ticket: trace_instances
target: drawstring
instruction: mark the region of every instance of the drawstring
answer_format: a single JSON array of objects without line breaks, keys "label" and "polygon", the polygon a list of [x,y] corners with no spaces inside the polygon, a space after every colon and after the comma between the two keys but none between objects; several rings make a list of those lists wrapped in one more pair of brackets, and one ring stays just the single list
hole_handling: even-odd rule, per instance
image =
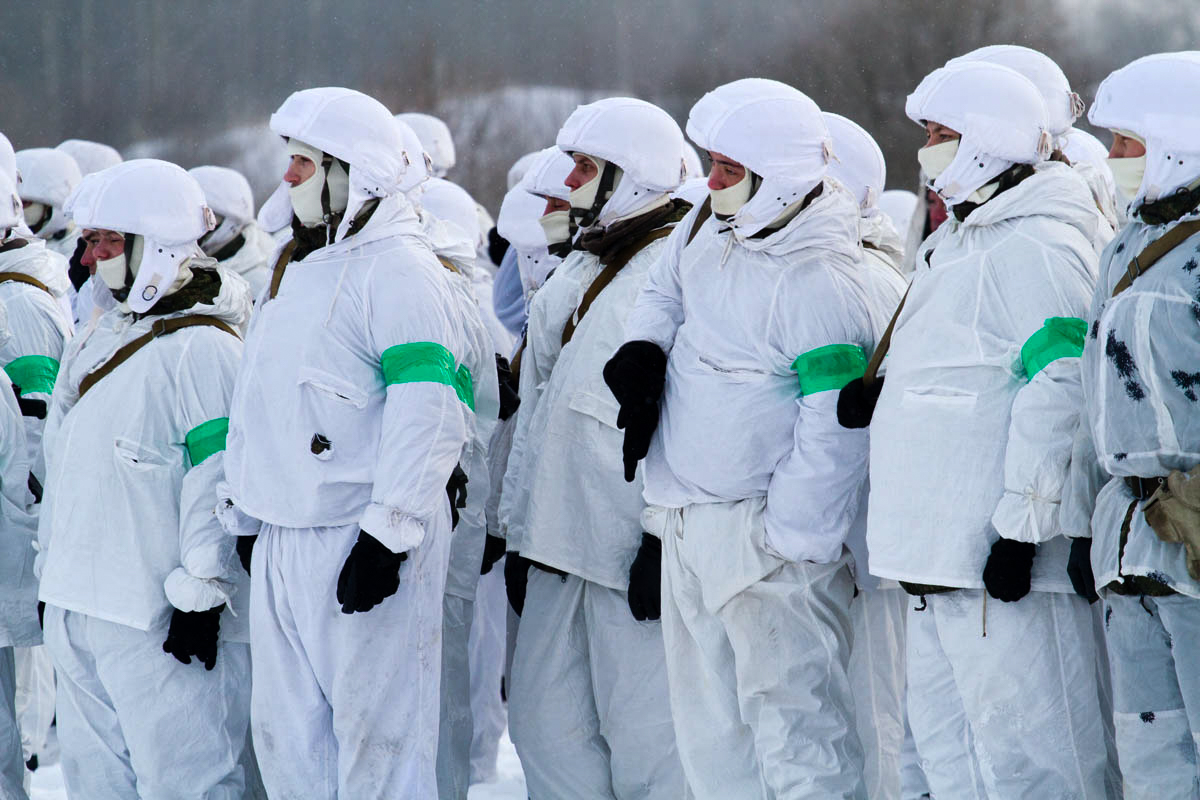
[{"label": "drawstring", "polygon": [[918,597],[920,597],[921,605],[914,607],[913,610],[918,612],[925,611],[928,607],[926,597],[923,593]]},{"label": "drawstring", "polygon": [[730,253],[734,242],[734,236],[732,230],[727,233],[727,243],[721,259],[719,263],[719,268],[723,269]]},{"label": "drawstring", "polygon": [[1149,616],[1153,617],[1154,615],[1153,611],[1146,605],[1146,595],[1141,595],[1139,599],[1140,604]]},{"label": "drawstring", "polygon": [[983,593],[982,616],[982,637],[986,639],[987,633],[986,623],[987,603],[988,594],[986,590]]},{"label": "drawstring", "polygon": [[339,275],[339,279],[329,305],[327,316],[322,327],[328,328],[332,320],[333,312],[347,273],[350,261],[348,259],[343,262],[343,267]]}]

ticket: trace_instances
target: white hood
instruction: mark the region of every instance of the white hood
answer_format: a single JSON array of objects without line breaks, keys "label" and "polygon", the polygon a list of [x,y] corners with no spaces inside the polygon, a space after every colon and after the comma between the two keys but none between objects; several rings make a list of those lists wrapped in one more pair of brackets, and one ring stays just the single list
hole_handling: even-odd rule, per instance
[{"label": "white hood", "polygon": [[1100,84],[1088,119],[1093,125],[1114,130],[1126,130],[1138,134],[1146,142],[1146,170],[1139,191],[1130,204],[1130,209],[1137,209],[1144,202],[1154,202],[1192,184],[1200,177],[1200,106],[1200,51],[1186,51],[1145,56],[1112,73]]},{"label": "white hood", "polygon": [[657,106],[635,98],[613,97],[577,107],[559,131],[555,144],[565,153],[578,153],[602,159],[620,168],[623,174],[594,223],[603,227],[635,213],[678,187],[684,172],[683,135],[670,115]]},{"label": "white hood", "polygon": [[0,172],[3,172],[15,186],[19,183],[19,175],[16,164],[15,157],[15,153],[10,141],[3,133],[0,133]]},{"label": "white hood", "polygon": [[404,191],[404,181],[410,165],[424,158],[423,154],[409,152],[401,126],[381,103],[365,94],[345,88],[327,87],[294,91],[271,117],[270,127],[276,134],[301,141],[349,164],[349,199],[342,221],[334,237],[335,243],[344,237],[357,212],[368,199],[390,197]]},{"label": "white hood", "polygon": [[55,149],[62,151],[74,158],[83,176],[102,170],[122,162],[122,157],[118,151],[110,146],[92,141],[76,139],[68,139],[59,144]]},{"label": "white hood", "polygon": [[216,215],[233,220],[239,227],[254,221],[253,195],[250,185],[244,176],[236,170],[217,166],[201,166],[190,169],[189,173],[197,180],[203,191],[208,205]]},{"label": "white hood", "polygon": [[465,190],[453,183],[441,178],[431,178],[422,185],[420,204],[422,208],[448,225],[457,229],[459,237],[470,243],[472,248],[472,256],[486,237],[486,232],[479,229],[479,220],[475,201]]},{"label": "white hood", "polygon": [[915,193],[905,190],[886,190],[881,193],[878,206],[881,211],[889,217],[896,230],[904,232],[908,231],[918,204],[918,198]]},{"label": "white hood", "polygon": [[928,75],[907,99],[906,114],[919,125],[934,122],[950,127],[961,134],[957,155],[948,167],[930,185],[951,206],[964,202],[970,195],[1016,163],[1036,164],[1051,154],[1051,137],[1047,129],[1045,105],[1035,85],[1014,70],[984,61],[965,61],[938,69]]},{"label": "white hood", "polygon": [[1042,96],[1046,111],[1049,131],[1055,139],[1055,144],[1061,149],[1064,137],[1070,132],[1075,121],[1084,112],[1084,104],[1079,95],[1072,91],[1068,79],[1056,62],[1039,51],[1016,45],[991,45],[977,49],[947,62],[947,67],[970,61],[982,61],[1000,65],[1016,71],[1032,82]]},{"label": "white hood", "polygon": [[506,189],[510,190],[518,185],[528,170],[534,163],[537,159],[542,151],[534,151],[524,155],[517,159],[509,169],[506,176]]},{"label": "white hood", "polygon": [[456,164],[456,153],[451,133],[445,122],[432,115],[414,112],[407,112],[396,115],[397,119],[409,126],[415,133],[424,151],[430,158],[433,177],[442,177]]},{"label": "white hood", "polygon": [[828,168],[829,175],[844,184],[856,198],[864,217],[879,214],[877,204],[886,183],[886,166],[883,155],[877,143],[867,131],[851,120],[836,114],[825,112],[823,117],[833,142],[834,157]]},{"label": "white hood", "polygon": [[17,168],[21,175],[20,193],[22,200],[42,203],[60,210],[69,195],[82,178],[78,165],[71,156],[58,150],[47,148],[33,148],[17,152],[15,156]]},{"label": "white hood", "polygon": [[215,218],[196,179],[175,164],[154,159],[135,159],[86,176],[65,203],[65,209],[81,228],[102,229],[143,236],[145,240],[143,256],[129,294],[130,309],[144,314],[174,284],[183,262],[201,254],[196,241],[215,226]]},{"label": "white hood", "polygon": [[14,179],[0,167],[0,239],[4,239],[4,233],[9,230],[23,225],[24,221],[21,201],[16,188]]},{"label": "white hood", "polygon": [[742,243],[777,219],[788,207],[804,198],[824,178],[832,153],[832,142],[817,105],[801,92],[780,82],[763,79],[743,79],[719,87],[703,96],[690,111],[686,133],[701,148],[729,156],[763,179],[762,184],[750,199],[730,220],[730,225]]},{"label": "white hood", "polygon": [[56,298],[66,297],[72,288],[68,276],[68,266],[66,258],[48,248],[43,240],[34,238],[29,240],[26,246],[0,254],[0,271],[15,272],[35,278],[47,287]]}]

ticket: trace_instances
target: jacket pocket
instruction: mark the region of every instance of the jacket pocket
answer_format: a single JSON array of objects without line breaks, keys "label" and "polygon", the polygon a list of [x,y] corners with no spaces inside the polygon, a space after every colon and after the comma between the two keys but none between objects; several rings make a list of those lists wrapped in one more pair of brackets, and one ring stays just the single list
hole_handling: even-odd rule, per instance
[{"label": "jacket pocket", "polygon": [[147,471],[166,466],[167,462],[161,454],[134,441],[126,438],[118,437],[114,439],[114,459],[117,464],[126,468],[138,471]]},{"label": "jacket pocket", "polygon": [[572,410],[590,417],[610,428],[617,430],[616,422],[619,410],[619,405],[614,396],[603,397],[591,392],[583,391],[576,391],[571,396],[567,406]]},{"label": "jacket pocket", "polygon": [[368,402],[368,393],[348,380],[324,371],[313,368],[302,368],[299,373],[298,382],[301,386],[307,386],[323,397],[349,406],[359,410],[365,409]]},{"label": "jacket pocket", "polygon": [[968,410],[975,406],[978,394],[950,387],[912,387],[904,389],[901,404],[907,406],[937,405],[950,409],[959,409]]}]

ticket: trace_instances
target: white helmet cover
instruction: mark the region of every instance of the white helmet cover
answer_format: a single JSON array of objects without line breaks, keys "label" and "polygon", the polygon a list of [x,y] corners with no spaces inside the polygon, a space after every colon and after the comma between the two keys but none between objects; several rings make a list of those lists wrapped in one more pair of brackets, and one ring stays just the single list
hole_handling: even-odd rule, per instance
[{"label": "white helmet cover", "polygon": [[557,134],[556,145],[566,153],[578,153],[602,159],[622,169],[623,175],[600,212],[596,222],[602,227],[634,212],[658,196],[672,192],[681,183],[684,167],[683,152],[684,138],[676,122],[662,109],[645,101],[626,97],[612,97],[576,107]]},{"label": "white helmet cover", "polygon": [[78,166],[73,158],[64,152],[49,148],[34,148],[16,152],[16,165],[22,177],[20,193],[23,200],[41,203],[54,208],[49,219],[38,232],[39,237],[46,238],[67,227],[68,221],[61,208],[71,192],[82,178]]},{"label": "white helmet cover", "polygon": [[81,172],[84,176],[121,163],[123,159],[117,150],[108,145],[92,141],[76,139],[68,139],[59,144],[55,149],[61,150],[74,158]]},{"label": "white helmet cover", "polygon": [[22,204],[13,180],[4,169],[0,168],[0,240],[6,238],[9,230],[23,224]]},{"label": "white helmet cover", "polygon": [[194,177],[177,165],[154,159],[134,159],[84,177],[64,206],[80,228],[108,230],[145,237],[143,256],[128,298],[130,310],[144,314],[176,281],[182,262],[199,253],[196,241],[214,226],[215,219],[205,200],[204,192]]},{"label": "white helmet cover", "polygon": [[15,154],[10,141],[3,133],[0,133],[0,172],[4,172],[15,186],[19,182],[19,178],[15,158]]},{"label": "white helmet cover", "polygon": [[405,120],[406,114],[400,114],[395,116],[400,129],[405,154],[409,161],[405,174],[400,186],[400,191],[407,194],[436,174],[431,156],[419,134]]},{"label": "white helmet cover", "polygon": [[189,173],[197,180],[205,194],[207,204],[220,219],[217,227],[204,240],[202,246],[206,253],[215,253],[230,242],[249,224],[254,221],[254,211],[252,190],[246,178],[237,170],[216,166],[201,166],[190,169]]},{"label": "white helmet cover", "polygon": [[907,190],[886,190],[881,193],[877,206],[880,210],[890,218],[896,230],[903,233],[908,229],[918,204],[918,199],[915,193]]},{"label": "white helmet cover", "polygon": [[388,110],[374,98],[350,89],[335,87],[323,87],[297,91],[288,97],[270,119],[271,130],[284,137],[296,139],[349,164],[349,196],[346,210],[334,241],[342,238],[362,204],[370,197],[383,198],[402,193],[408,167],[424,156],[407,151],[402,127]]},{"label": "white helmet cover", "polygon": [[529,167],[518,185],[527,192],[545,198],[551,197],[566,200],[571,192],[564,181],[573,169],[573,160],[557,147],[549,147],[536,154],[537,158]]},{"label": "white helmet cover", "polygon": [[397,119],[404,123],[414,131],[423,149],[430,157],[433,177],[442,177],[456,164],[456,154],[451,133],[445,122],[432,115],[415,112],[407,112],[396,115]]},{"label": "white helmet cover", "polygon": [[961,134],[957,156],[930,186],[951,206],[964,202],[970,195],[1016,163],[1036,164],[1051,154],[1051,138],[1047,128],[1045,106],[1037,87],[1025,77],[1010,68],[983,61],[965,61],[953,66],[942,67],[929,74],[907,98],[906,113],[915,123],[935,122],[949,127]]},{"label": "white helmet cover", "polygon": [[706,176],[703,167],[703,163],[696,149],[685,141],[683,145],[684,174],[683,177],[685,181]]},{"label": "white helmet cover", "polygon": [[423,209],[444,222],[456,226],[476,249],[481,243],[481,233],[479,227],[479,220],[475,201],[466,191],[453,182],[440,178],[432,178],[424,183],[421,198],[421,205]]},{"label": "white helmet cover", "polygon": [[835,157],[829,165],[828,174],[846,186],[855,197],[865,216],[877,213],[876,205],[886,183],[886,166],[884,157],[877,143],[867,131],[850,119],[825,111],[823,116],[833,143]]},{"label": "white helmet cover", "polygon": [[1034,49],[1016,45],[991,45],[977,49],[947,62],[948,67],[967,61],[983,61],[1007,67],[1019,73],[1031,81],[1041,94],[1046,109],[1048,128],[1060,148],[1063,142],[1057,141],[1069,133],[1074,123],[1084,112],[1084,101],[1071,89],[1068,79],[1056,62],[1048,56]]},{"label": "white helmet cover", "polygon": [[1171,195],[1195,182],[1200,176],[1200,105],[1200,51],[1184,51],[1151,55],[1141,58],[1111,73],[1099,86],[1088,119],[1093,125],[1114,130],[1126,130],[1138,134],[1146,142],[1146,170],[1138,194],[1132,199],[1131,208],[1136,210],[1144,201],[1152,202]]},{"label": "white helmet cover", "polygon": [[728,221],[739,237],[752,236],[777,219],[787,207],[801,200],[824,179],[833,150],[829,133],[816,103],[795,88],[774,80],[749,78],[722,85],[704,95],[691,109],[687,125],[688,136],[701,148],[728,156],[761,178],[762,182],[757,191]]},{"label": "white helmet cover", "polygon": [[534,151],[524,155],[517,159],[509,169],[506,176],[506,186],[507,190],[511,190],[519,184],[525,174],[536,160],[542,151]]}]

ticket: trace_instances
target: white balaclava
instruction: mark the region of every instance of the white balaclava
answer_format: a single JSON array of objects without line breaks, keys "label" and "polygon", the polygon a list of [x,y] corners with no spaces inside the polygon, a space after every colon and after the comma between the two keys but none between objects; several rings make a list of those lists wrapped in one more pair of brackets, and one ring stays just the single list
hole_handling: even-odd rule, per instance
[{"label": "white balaclava", "polygon": [[1047,126],[1045,105],[1036,85],[1012,69],[985,61],[965,61],[933,71],[927,76],[907,99],[906,114],[920,126],[933,122],[949,127],[961,134],[961,138],[920,149],[918,159],[933,188],[950,207],[966,202],[984,202],[995,193],[995,179],[1015,164],[1035,164],[1050,156],[1052,142]]},{"label": "white balaclava", "polygon": [[1184,51],[1143,57],[1112,73],[1100,85],[1088,117],[1091,123],[1142,142],[1147,150],[1144,156],[1107,160],[1119,190],[1132,209],[1193,189],[1200,180],[1200,102],[1200,51]]},{"label": "white balaclava", "polygon": [[302,225],[312,227],[328,223],[323,195],[327,197],[329,215],[342,214],[347,208],[349,185],[348,174],[338,159],[328,157],[321,151],[292,137],[288,142],[287,149],[288,155],[299,155],[311,161],[316,166],[313,175],[299,185],[290,187],[288,191],[294,212]]}]

